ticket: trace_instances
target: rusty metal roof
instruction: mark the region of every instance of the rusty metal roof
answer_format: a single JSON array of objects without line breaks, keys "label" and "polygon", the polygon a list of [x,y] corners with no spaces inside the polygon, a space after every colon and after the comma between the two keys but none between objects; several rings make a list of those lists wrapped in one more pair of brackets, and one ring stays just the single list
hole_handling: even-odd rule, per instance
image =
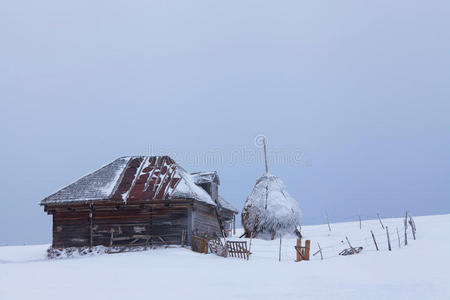
[{"label": "rusty metal roof", "polygon": [[105,200],[112,200],[127,203],[146,201],[165,200],[175,198],[187,198],[194,199],[215,205],[209,194],[200,187],[195,184],[195,179],[187,172],[168,156],[132,156],[119,158],[107,165],[83,177],[46,198],[41,201],[41,205],[68,202],[87,202]]}]

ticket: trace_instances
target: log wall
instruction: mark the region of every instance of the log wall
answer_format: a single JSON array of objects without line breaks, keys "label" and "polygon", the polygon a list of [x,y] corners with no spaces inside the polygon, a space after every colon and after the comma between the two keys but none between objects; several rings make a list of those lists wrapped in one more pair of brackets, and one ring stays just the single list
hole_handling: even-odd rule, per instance
[{"label": "log wall", "polygon": [[55,248],[88,246],[90,238],[90,226],[89,211],[82,212],[72,211],[68,211],[66,212],[55,212],[53,215],[53,235],[52,246]]},{"label": "log wall", "polygon": [[190,240],[186,237],[191,235],[192,226],[187,222],[191,220],[190,214],[192,203],[173,204],[166,203],[152,205],[119,207],[106,205],[100,206],[93,206],[92,213],[92,224],[90,217],[90,209],[88,205],[71,207],[69,211],[67,206],[61,207],[54,207],[48,210],[53,216],[53,248],[90,246],[92,237],[92,246],[100,245],[109,246],[132,245],[165,245],[182,244],[182,240],[188,245]]},{"label": "log wall", "polygon": [[215,207],[199,202],[195,202],[193,208],[192,215],[193,229],[192,231],[194,235],[202,237],[222,237],[222,233],[220,227]]},{"label": "log wall", "polygon": [[88,203],[82,204],[76,204],[52,205],[45,208],[48,213],[53,215],[53,248],[92,246],[135,246],[144,245],[148,246],[159,245],[178,245],[182,244],[191,245],[191,236],[196,235],[204,237],[212,237],[223,236],[215,207],[202,202],[189,200],[172,202],[166,201],[150,204],[133,204],[125,206],[110,202],[104,203],[96,203],[91,207]]}]

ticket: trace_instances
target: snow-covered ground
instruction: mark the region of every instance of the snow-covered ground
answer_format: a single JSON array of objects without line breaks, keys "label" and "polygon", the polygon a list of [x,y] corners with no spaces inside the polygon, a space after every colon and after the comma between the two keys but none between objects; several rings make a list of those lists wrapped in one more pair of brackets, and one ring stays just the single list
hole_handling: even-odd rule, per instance
[{"label": "snow-covered ground", "polygon": [[[335,223],[330,233],[327,225],[303,226],[304,237],[311,240],[312,252],[317,251],[317,241],[324,249],[324,261],[317,254],[308,262],[295,263],[295,239],[282,239],[282,262],[278,261],[279,240],[272,241],[252,240],[252,255],[249,261],[233,258],[223,258],[212,255],[199,254],[183,248],[155,249],[142,252],[115,254],[52,260],[45,259],[48,245],[0,247],[0,299],[121,299],[326,299],[450,299],[450,236],[447,231],[450,226],[450,215],[416,217],[417,240],[412,239],[411,231],[408,232],[408,247],[403,244],[403,219],[383,219],[384,224],[389,227],[393,251],[387,251],[386,235],[377,220],[363,221],[363,228],[359,230],[359,222]],[[353,247],[361,246],[365,249],[359,254],[345,257],[336,255],[346,247],[345,236],[349,238]],[[381,251],[376,251],[369,231],[374,230]],[[398,226],[402,244],[399,248],[396,230]]]}]

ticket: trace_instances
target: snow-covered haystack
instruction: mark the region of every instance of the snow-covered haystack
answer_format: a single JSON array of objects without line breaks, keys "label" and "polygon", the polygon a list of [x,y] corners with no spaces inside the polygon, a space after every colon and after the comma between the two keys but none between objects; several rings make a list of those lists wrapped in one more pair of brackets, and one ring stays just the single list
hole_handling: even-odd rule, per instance
[{"label": "snow-covered haystack", "polygon": [[298,202],[288,194],[282,181],[276,176],[267,173],[258,179],[251,193],[246,200],[242,214],[242,223],[247,236],[257,237],[264,239],[272,239],[281,235],[294,234],[299,234],[298,230],[302,216]]}]

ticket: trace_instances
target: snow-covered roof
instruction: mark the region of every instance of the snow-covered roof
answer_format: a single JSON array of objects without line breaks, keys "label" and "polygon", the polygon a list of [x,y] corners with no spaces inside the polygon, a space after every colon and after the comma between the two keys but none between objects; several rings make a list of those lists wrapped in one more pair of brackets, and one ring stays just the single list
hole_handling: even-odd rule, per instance
[{"label": "snow-covered roof", "polygon": [[130,156],[128,157],[121,157],[93,172],[84,176],[73,183],[63,188],[51,195],[41,201],[41,205],[68,202],[82,202],[106,200],[113,200],[126,202],[130,201],[147,200],[163,200],[175,198],[192,198],[212,205],[216,205],[207,192],[200,187],[196,185],[194,178],[186,171],[168,156]]},{"label": "snow-covered roof", "polygon": [[238,213],[238,211],[234,206],[219,195],[218,198],[218,203],[220,208],[222,208],[227,209],[236,213]]},{"label": "snow-covered roof", "polygon": [[198,184],[209,182],[215,182],[218,184],[220,184],[220,180],[218,175],[216,171],[211,171],[213,172],[199,172],[191,173],[192,178],[193,178],[195,183]]},{"label": "snow-covered roof", "polygon": [[[210,182],[215,182],[216,184],[220,184],[220,180],[218,175],[216,171],[212,171],[210,172],[198,172],[192,173],[190,174],[194,181],[197,185]],[[238,213],[238,211],[234,206],[219,195],[217,201],[219,208],[227,209],[236,213]]]}]

